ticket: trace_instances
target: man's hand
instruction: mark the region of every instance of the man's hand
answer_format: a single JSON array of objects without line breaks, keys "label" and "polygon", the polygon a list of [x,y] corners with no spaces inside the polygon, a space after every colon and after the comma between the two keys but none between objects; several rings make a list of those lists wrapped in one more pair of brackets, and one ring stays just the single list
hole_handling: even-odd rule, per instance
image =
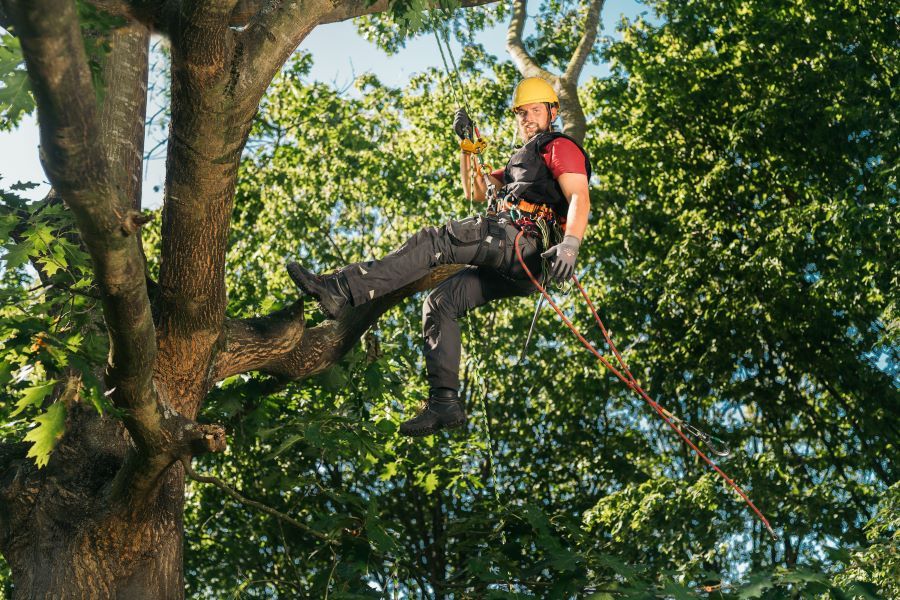
[{"label": "man's hand", "polygon": [[473,124],[467,113],[466,108],[459,108],[454,115],[453,128],[455,133],[462,139],[471,139],[473,134],[474,128]]},{"label": "man's hand", "polygon": [[542,258],[550,258],[550,263],[548,275],[554,280],[560,282],[568,280],[574,274],[574,268],[581,242],[577,237],[570,235],[566,235],[561,243],[557,244],[541,254]]}]

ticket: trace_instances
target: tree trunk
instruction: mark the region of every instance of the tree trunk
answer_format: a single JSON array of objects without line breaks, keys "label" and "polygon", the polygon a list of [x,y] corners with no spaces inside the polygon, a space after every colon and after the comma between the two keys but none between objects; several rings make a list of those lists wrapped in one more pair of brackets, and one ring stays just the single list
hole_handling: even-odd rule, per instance
[{"label": "tree trunk", "polygon": [[0,548],[10,565],[15,583],[14,599],[86,598],[99,599],[180,599],[184,593],[182,557],[184,486],[182,467],[177,463],[166,471],[152,500],[135,513],[109,506],[109,483],[123,461],[128,443],[124,427],[112,419],[101,418],[91,409],[74,405],[70,410],[69,426],[71,431],[60,443],[47,467],[38,471],[31,459],[17,459],[3,472],[4,497],[0,499]]},{"label": "tree trunk", "polygon": [[[319,23],[339,21],[387,9],[388,0],[272,3],[259,0],[212,2],[90,2],[125,19],[126,25],[84,33],[74,2],[66,0],[0,0],[0,22],[12,21],[21,44],[39,117],[44,167],[53,188],[75,217],[81,242],[90,254],[102,307],[102,320],[111,340],[107,363],[102,381],[121,418],[105,418],[71,398],[66,399],[67,430],[42,470],[20,448],[0,448],[0,550],[12,569],[16,598],[176,599],[184,597],[182,559],[184,476],[180,460],[224,448],[224,430],[193,422],[210,387],[226,376],[253,370],[296,379],[320,372],[341,358],[381,314],[401,299],[450,275],[450,268],[441,269],[400,291],[306,331],[301,302],[262,318],[226,320],[225,258],[240,157],[261,98],[277,72],[306,35]],[[146,265],[137,233],[147,216],[140,214],[141,163],[147,87],[147,47],[151,30],[167,33],[172,47],[172,106],[163,218],[159,284],[151,301],[146,275]],[[103,87],[105,93],[98,100],[83,36],[102,38]],[[238,14],[251,19],[240,28],[228,26]],[[463,5],[483,4],[486,0],[463,0]]]}]

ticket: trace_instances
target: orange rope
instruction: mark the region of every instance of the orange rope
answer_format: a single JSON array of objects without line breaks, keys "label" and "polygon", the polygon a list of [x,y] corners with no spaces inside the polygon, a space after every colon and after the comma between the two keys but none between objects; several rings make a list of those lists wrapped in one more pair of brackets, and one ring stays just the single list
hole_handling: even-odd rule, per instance
[{"label": "orange rope", "polygon": [[525,232],[520,230],[515,239],[514,244],[517,258],[531,281],[581,343],[608,369],[630,388],[645,400],[659,415],[683,440],[735,490],[758,517],[771,535],[773,539],[778,540],[777,535],[766,518],[750,499],[748,495],[710,459],[666,416],[667,411],[658,403],[651,398],[640,386],[629,370],[621,355],[613,343],[594,306],[583,287],[573,274],[572,278],[585,300],[600,328],[607,343],[615,354],[618,362],[628,377],[617,369],[586,340],[556,304],[544,288],[533,275],[523,260],[519,246],[519,240]]}]

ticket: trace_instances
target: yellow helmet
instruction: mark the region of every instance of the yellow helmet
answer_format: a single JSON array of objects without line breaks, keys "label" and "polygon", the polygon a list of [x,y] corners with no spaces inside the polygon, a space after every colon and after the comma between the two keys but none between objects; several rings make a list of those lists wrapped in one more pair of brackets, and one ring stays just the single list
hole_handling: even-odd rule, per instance
[{"label": "yellow helmet", "polygon": [[520,81],[513,94],[512,109],[514,111],[523,105],[533,103],[548,103],[558,105],[559,101],[558,97],[551,85],[544,80],[538,77],[529,77]]}]

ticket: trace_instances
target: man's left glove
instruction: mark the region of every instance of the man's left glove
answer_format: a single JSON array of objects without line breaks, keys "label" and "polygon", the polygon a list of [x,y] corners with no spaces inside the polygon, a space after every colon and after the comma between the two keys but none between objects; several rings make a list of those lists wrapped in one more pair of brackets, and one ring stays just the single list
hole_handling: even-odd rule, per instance
[{"label": "man's left glove", "polygon": [[561,243],[557,244],[541,254],[542,258],[550,258],[550,263],[548,275],[554,280],[560,282],[568,280],[574,274],[574,268],[581,242],[577,237],[570,235],[566,235]]}]

